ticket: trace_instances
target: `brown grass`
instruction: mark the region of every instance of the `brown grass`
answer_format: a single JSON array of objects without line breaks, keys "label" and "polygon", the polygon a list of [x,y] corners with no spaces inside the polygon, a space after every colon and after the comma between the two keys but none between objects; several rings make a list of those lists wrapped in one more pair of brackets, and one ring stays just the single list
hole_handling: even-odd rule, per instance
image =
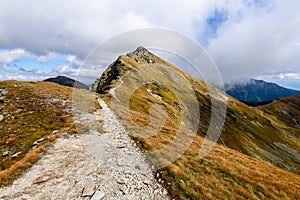
[{"label": "brown grass", "polygon": [[[180,158],[171,164],[160,170],[165,183],[171,183],[164,185],[169,189],[169,193],[175,198],[182,199],[297,199],[300,195],[300,176],[296,174],[274,167],[253,158],[221,145],[217,144],[211,153],[205,158],[199,158],[199,151],[203,142],[203,137],[197,135],[194,139],[191,145]],[[162,131],[151,137],[145,138],[133,137],[143,151],[150,152],[158,149],[169,143],[172,139],[177,129],[172,126],[172,120],[169,125],[165,125]],[[132,125],[132,119],[145,119],[144,112],[132,112],[131,115],[128,115],[125,108],[119,107],[115,110],[127,127],[130,133],[135,133],[142,130]],[[164,152],[160,157],[171,157],[174,152]],[[143,129],[143,135],[152,134],[150,129]],[[180,148],[184,148],[180,144],[176,144],[175,149]],[[158,161],[149,156],[149,160],[154,162]],[[187,138],[190,135],[186,134]]]},{"label": "brown grass", "polygon": [[[263,149],[265,144],[261,144],[257,141],[263,141],[267,144],[272,142],[275,137],[279,141],[283,140],[279,130],[274,127],[256,111],[230,98],[230,108],[234,113],[226,118],[230,122],[226,124],[222,137],[229,146],[237,150],[234,150],[217,144],[207,157],[199,158],[199,151],[203,142],[203,133],[198,132],[190,146],[187,146],[185,142],[188,138],[194,136],[189,133],[189,129],[183,129],[183,135],[173,147],[174,151],[166,151],[154,156],[151,153],[148,159],[154,164],[163,163],[179,149],[186,149],[179,159],[160,170],[165,185],[174,198],[185,199],[297,199],[300,195],[300,176],[296,174],[280,169],[248,156],[244,154],[252,155],[246,148],[253,144],[256,144]],[[163,97],[163,102],[157,100],[146,92],[146,87],[150,87],[153,91],[157,89],[152,85],[147,85],[136,90],[130,98],[129,111],[128,115],[127,108],[121,105],[116,106],[111,106],[123,121],[132,137],[143,151],[150,153],[163,147],[172,142],[177,134],[180,119],[176,118],[184,111],[178,109],[173,103],[178,101],[171,93],[165,90],[156,91]],[[196,92],[201,113],[200,126],[204,131],[207,130],[210,119],[210,98],[204,83],[191,78],[191,81]],[[149,109],[153,104],[161,105],[167,114],[167,119],[165,124],[153,135],[153,130],[157,129],[156,125],[159,121],[150,124]],[[135,83],[136,78],[132,77],[131,83],[121,89],[115,89],[117,96],[123,97]],[[126,67],[131,68],[135,63],[125,59]],[[112,105],[111,98],[108,93],[105,99],[109,105]],[[161,113],[158,111],[154,113],[154,120],[159,119]],[[252,132],[255,136],[254,139],[246,135],[246,131]],[[193,105],[188,98],[183,98],[186,105]],[[184,94],[185,88],[175,88]],[[263,155],[263,151],[257,150],[256,154]],[[256,122],[256,124],[249,124],[251,120]],[[263,124],[262,128],[257,124]],[[143,128],[147,125],[147,129]]]},{"label": "brown grass", "polygon": [[46,149],[45,148],[41,146],[30,152],[26,154],[26,156],[22,159],[18,161],[11,166],[9,168],[2,171],[0,171],[0,185],[6,185],[12,182],[16,177],[20,176],[23,171],[27,169],[39,160],[40,156],[41,153],[45,153],[46,151]]},{"label": "brown grass", "polygon": [[13,146],[16,141],[15,137],[13,136],[11,136],[6,142],[7,145],[9,146]]},{"label": "brown grass", "polygon": [[[9,100],[0,105],[3,113],[9,113],[9,117],[5,116],[5,118],[0,124],[0,164],[1,178],[0,185],[9,183],[15,178],[24,170],[30,166],[38,159],[41,148],[31,151],[34,141],[44,137],[46,139],[41,144],[46,147],[51,146],[51,142],[55,141],[61,133],[77,133],[77,131],[70,112],[73,89],[69,87],[65,87],[54,83],[44,82],[29,82],[7,81],[2,81],[0,84],[0,88],[5,88],[9,90],[5,98]],[[8,150],[10,152],[8,156],[3,157],[2,153]],[[17,152],[22,152],[17,157],[13,158],[11,156]],[[87,93],[77,92],[83,95],[89,94]],[[99,108],[100,106],[95,103],[95,107]],[[90,99],[96,99],[93,95]],[[55,131],[57,132],[53,135],[51,134]]]}]

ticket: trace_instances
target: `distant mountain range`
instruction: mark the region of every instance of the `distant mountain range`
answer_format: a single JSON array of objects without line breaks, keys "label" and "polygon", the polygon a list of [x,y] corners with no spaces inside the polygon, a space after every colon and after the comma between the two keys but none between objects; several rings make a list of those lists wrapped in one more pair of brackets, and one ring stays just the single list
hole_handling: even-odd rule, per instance
[{"label": "distant mountain range", "polygon": [[300,91],[295,90],[282,87],[274,83],[266,82],[262,80],[249,79],[251,80],[246,80],[243,82],[233,83],[229,84],[225,84],[225,89],[227,93],[228,94],[237,99],[249,105],[253,106],[257,106],[267,104],[276,99],[284,97],[297,95],[300,94]]},{"label": "distant mountain range", "polygon": [[88,90],[89,88],[90,87],[80,82],[68,77],[64,76],[57,76],[57,77],[45,79],[44,81],[47,82],[52,82],[65,86],[74,87],[76,88]]}]

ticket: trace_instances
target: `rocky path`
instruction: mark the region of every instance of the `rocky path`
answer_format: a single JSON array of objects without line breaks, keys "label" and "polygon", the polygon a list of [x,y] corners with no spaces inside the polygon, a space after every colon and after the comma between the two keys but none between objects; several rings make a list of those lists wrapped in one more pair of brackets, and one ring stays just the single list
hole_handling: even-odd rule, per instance
[{"label": "rocky path", "polygon": [[86,123],[92,123],[98,120],[103,120],[106,133],[99,133],[92,129],[91,133],[71,136],[67,135],[58,139],[55,143],[39,161],[23,175],[10,186],[0,189],[0,200],[6,200],[17,199],[21,200],[58,199],[94,199],[169,199],[167,192],[154,178],[149,165],[147,164],[145,156],[137,149],[128,136],[124,128],[115,115],[102,100],[99,100],[103,108],[99,111],[92,114],[87,114],[79,118]]}]

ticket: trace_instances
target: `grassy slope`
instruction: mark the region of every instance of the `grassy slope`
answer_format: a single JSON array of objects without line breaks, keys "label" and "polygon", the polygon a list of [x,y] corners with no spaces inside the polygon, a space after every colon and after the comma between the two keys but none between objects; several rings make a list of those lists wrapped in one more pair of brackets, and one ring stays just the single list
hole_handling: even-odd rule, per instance
[{"label": "grassy slope", "polygon": [[[182,199],[207,199],[226,198],[241,199],[247,198],[256,199],[274,199],[278,198],[287,199],[292,199],[299,196],[300,186],[299,184],[300,176],[271,166],[223,146],[219,145],[204,159],[200,159],[198,155],[199,149],[203,139],[202,132],[206,132],[210,116],[210,98],[207,92],[206,84],[183,73],[184,76],[192,83],[198,98],[201,115],[198,134],[189,148],[179,159],[162,170],[163,178],[171,184],[170,191]],[[127,114],[126,107],[119,106],[115,110],[127,126],[133,137],[144,151],[151,152],[164,146],[173,140],[179,127],[177,116],[186,111],[178,108],[175,103],[177,100],[168,90],[164,90],[161,86],[157,89],[157,85],[149,84],[135,91],[130,100],[130,115]],[[280,148],[273,147],[273,141],[283,142],[287,143],[293,147],[298,148],[297,144],[293,141],[283,136],[280,130],[271,124],[271,121],[262,117],[259,110],[252,109],[241,103],[233,99],[229,98],[229,113],[227,117],[225,128],[222,134],[222,139],[226,145],[241,152],[271,163],[276,165],[275,159],[265,152],[266,150],[280,156],[281,152]],[[142,131],[138,126],[133,125],[132,120],[137,124],[143,126],[149,125],[150,121],[149,114],[149,109],[154,104],[159,104],[167,114],[167,119],[162,129],[156,134],[151,137],[139,137],[136,135]],[[131,75],[128,80],[130,83],[122,86],[123,88],[114,90],[118,96],[123,96],[137,84],[135,75]],[[138,63],[128,56],[120,57],[122,66],[125,71],[144,63],[143,61]],[[142,136],[149,135],[157,128],[153,122],[147,129],[143,129]],[[149,55],[159,63],[164,64],[180,72],[180,71],[154,55]],[[146,91],[150,89],[164,98],[162,102]],[[188,124],[185,130],[185,134],[183,138],[194,137],[188,133]],[[163,152],[160,156],[166,158],[174,152]],[[295,167],[294,169],[299,170],[297,163],[288,160],[290,165]],[[114,80],[108,88],[118,86],[118,82]],[[109,70],[102,77],[104,81],[109,75]],[[159,112],[155,111],[153,116],[161,117]],[[185,88],[177,88],[179,92],[184,93]],[[110,103],[110,94],[104,95]],[[174,148],[182,148],[178,142]],[[156,158],[149,157],[153,162],[157,162]],[[185,103],[189,103],[190,99],[185,99]],[[150,70],[146,73],[155,73]],[[164,158],[159,161],[164,163]]]},{"label": "grassy slope", "polygon": [[[46,139],[36,146],[47,146],[50,140],[54,140],[55,135],[48,138],[54,131],[66,127],[70,130],[70,125],[72,121],[69,111],[71,103],[72,88],[62,86],[53,83],[39,82],[35,83],[31,82],[4,81],[0,83],[0,89],[7,89],[8,93],[4,97],[6,101],[0,104],[1,109],[1,113],[4,117],[0,125],[0,180],[0,185],[8,183],[23,171],[33,163],[23,163],[28,161],[29,154],[32,152],[33,142],[44,137]],[[14,158],[11,156],[17,152],[21,152],[18,156]],[[2,156],[2,154],[8,150],[10,155]],[[37,155],[31,155],[31,157],[36,156]]]}]

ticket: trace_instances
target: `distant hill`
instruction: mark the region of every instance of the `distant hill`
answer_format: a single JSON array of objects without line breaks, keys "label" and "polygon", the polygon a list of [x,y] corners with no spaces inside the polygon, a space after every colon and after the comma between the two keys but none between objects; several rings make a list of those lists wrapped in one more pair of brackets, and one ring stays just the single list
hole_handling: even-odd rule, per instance
[{"label": "distant hill", "polygon": [[90,87],[80,82],[68,77],[64,76],[58,76],[54,78],[50,78],[43,80],[46,82],[52,82],[65,86],[74,87],[76,88],[88,90],[89,88]]},{"label": "distant hill", "polygon": [[248,105],[254,106],[269,103],[269,102],[279,98],[300,94],[300,91],[290,89],[282,87],[274,83],[264,82],[266,81],[260,80],[251,79],[243,82],[228,84],[225,85],[226,92],[233,97],[241,101],[242,101]]}]

